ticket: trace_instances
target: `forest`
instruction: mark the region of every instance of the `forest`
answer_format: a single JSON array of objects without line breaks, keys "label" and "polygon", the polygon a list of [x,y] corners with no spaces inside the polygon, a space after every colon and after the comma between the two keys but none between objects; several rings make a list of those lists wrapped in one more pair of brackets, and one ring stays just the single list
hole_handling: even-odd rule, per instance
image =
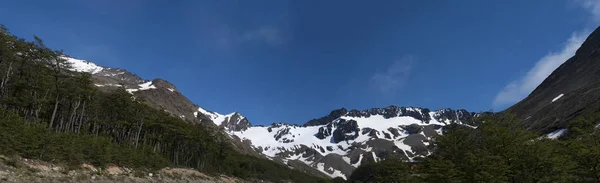
[{"label": "forest", "polygon": [[188,122],[164,112],[153,108],[143,102],[140,98],[134,99],[131,94],[122,89],[112,92],[103,92],[94,87],[91,74],[69,71],[70,65],[62,58],[63,52],[46,47],[43,41],[37,37],[30,41],[15,36],[3,25],[0,31],[0,155],[16,156],[72,165],[78,165],[82,163],[90,163],[97,166],[115,165],[151,171],[166,167],[182,167],[193,168],[203,172],[215,175],[224,174],[243,178],[276,181],[290,180],[296,182],[317,182],[328,181],[286,167],[266,159],[241,154],[234,150],[224,135],[201,125]]},{"label": "forest", "polygon": [[394,159],[389,159],[376,163],[372,163],[361,166],[354,171],[348,181],[353,183],[366,182],[384,182],[388,183],[407,182],[429,182],[433,183],[446,182],[523,182],[527,183],[542,182],[600,182],[600,133],[596,126],[600,121],[600,111],[583,115],[570,122],[566,134],[558,139],[552,139],[546,138],[542,135],[528,131],[524,128],[523,123],[510,114],[499,113],[477,119],[480,125],[475,129],[458,125],[450,126],[446,128],[442,135],[437,136],[430,145],[434,150],[433,154],[410,163],[404,160]]}]

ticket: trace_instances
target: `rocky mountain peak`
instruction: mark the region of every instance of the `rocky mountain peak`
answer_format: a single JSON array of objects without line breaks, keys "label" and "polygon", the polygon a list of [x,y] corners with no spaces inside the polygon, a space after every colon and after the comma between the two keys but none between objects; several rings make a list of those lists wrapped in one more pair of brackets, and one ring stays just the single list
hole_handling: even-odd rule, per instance
[{"label": "rocky mountain peak", "polygon": [[591,54],[597,52],[600,48],[600,27],[598,27],[589,35],[581,46],[576,52],[576,55],[580,55],[583,56]]},{"label": "rocky mountain peak", "polygon": [[245,130],[252,126],[252,125],[248,120],[248,119],[237,112],[235,112],[225,116],[227,117],[225,119],[220,125],[220,126],[228,130],[233,131],[240,131]]},{"label": "rocky mountain peak", "polygon": [[336,119],[348,113],[348,110],[345,108],[339,108],[341,109],[336,109],[330,112],[330,114],[324,117],[319,118],[317,119],[313,119],[309,121],[303,125],[301,125],[305,127],[310,126],[314,126],[323,125],[328,123],[335,119]]},{"label": "rocky mountain peak", "polygon": [[176,91],[176,87],[171,83],[167,81],[160,78],[159,78],[152,80],[152,84],[158,88],[164,88],[168,90],[173,92]]}]

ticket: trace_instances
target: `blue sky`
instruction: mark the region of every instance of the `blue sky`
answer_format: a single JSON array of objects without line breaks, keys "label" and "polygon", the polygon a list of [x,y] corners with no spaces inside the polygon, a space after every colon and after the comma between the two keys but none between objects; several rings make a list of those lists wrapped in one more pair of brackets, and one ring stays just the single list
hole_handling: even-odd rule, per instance
[{"label": "blue sky", "polygon": [[21,37],[41,36],[51,48],[63,49],[69,55],[105,66],[124,68],[147,79],[162,78],[174,83],[180,91],[202,107],[221,113],[239,111],[256,124],[269,124],[275,122],[301,123],[326,115],[333,109],[342,107],[361,109],[393,105],[426,107],[431,109],[448,108],[464,108],[471,111],[503,110],[525,96],[555,68],[568,58],[600,20],[600,3],[595,0],[574,0],[488,1],[472,0],[450,1],[443,0],[421,1],[296,1],[276,0],[270,1],[214,0],[190,1],[116,0],[94,1],[66,0],[49,1],[48,0],[4,1],[0,7],[0,21]]}]

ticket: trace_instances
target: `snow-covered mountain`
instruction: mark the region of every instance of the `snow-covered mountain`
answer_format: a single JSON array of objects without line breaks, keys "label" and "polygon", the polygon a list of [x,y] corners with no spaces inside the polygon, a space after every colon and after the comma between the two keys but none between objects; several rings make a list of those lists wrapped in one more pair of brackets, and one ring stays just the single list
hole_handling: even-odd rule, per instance
[{"label": "snow-covered mountain", "polygon": [[342,109],[335,110],[325,117],[312,120],[301,126],[282,123],[274,124],[267,126],[254,126],[241,130],[229,130],[228,133],[243,140],[249,140],[255,149],[270,158],[281,161],[294,168],[290,161],[301,162],[331,177],[348,177],[355,168],[362,164],[375,161],[392,156],[409,160],[421,156],[427,156],[430,152],[427,147],[431,137],[437,134],[441,134],[444,126],[451,124],[469,125],[469,120],[478,114],[462,110],[445,109],[433,111],[423,108],[390,106],[385,108],[376,108],[362,111]]}]

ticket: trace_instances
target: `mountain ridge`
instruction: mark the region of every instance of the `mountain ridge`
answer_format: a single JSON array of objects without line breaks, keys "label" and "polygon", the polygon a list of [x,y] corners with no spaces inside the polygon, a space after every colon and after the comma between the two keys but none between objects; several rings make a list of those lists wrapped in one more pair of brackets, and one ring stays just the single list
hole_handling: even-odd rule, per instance
[{"label": "mountain ridge", "polygon": [[[136,97],[147,98],[152,105],[189,121],[206,124],[222,131],[230,136],[235,144],[246,152],[267,158],[287,165],[291,168],[309,171],[316,170],[315,174],[346,178],[361,164],[376,162],[389,157],[396,157],[411,161],[415,158],[430,155],[431,151],[427,147],[432,137],[442,133],[447,125],[460,125],[476,128],[473,118],[493,112],[470,112],[464,109],[455,109],[445,108],[434,110],[418,107],[400,107],[393,105],[381,108],[373,108],[360,110],[343,108],[331,110],[327,115],[309,120],[303,124],[275,123],[268,125],[253,125],[248,118],[237,112],[222,114],[208,110],[193,103],[182,94],[177,91],[175,86],[162,79],[144,80],[133,74],[117,69],[91,67],[89,62],[75,64],[78,70],[91,73],[98,82],[96,86],[109,89],[120,87],[124,88]],[[566,132],[567,122],[585,112],[600,110],[600,27],[591,34],[577,51],[575,55],[560,66],[524,99],[500,113],[513,113],[524,122],[529,130],[543,134],[550,134],[554,139]]]},{"label": "mountain ridge", "polygon": [[[446,125],[455,123],[469,125],[468,121],[478,114],[461,109],[455,110],[447,108],[432,111],[428,108],[412,107],[400,107],[393,105],[381,108],[373,108],[360,110],[341,108],[332,110],[328,115],[322,117],[309,120],[305,124],[274,123],[270,125],[252,125],[248,118],[236,111],[227,114],[223,114],[206,109],[192,102],[177,90],[175,86],[167,81],[159,78],[151,80],[145,80],[123,69],[114,69],[97,65],[92,62],[67,57],[68,61],[74,66],[72,70],[91,73],[96,86],[108,90],[123,88],[135,97],[144,98],[146,102],[157,108],[194,123],[200,123],[220,130],[232,137],[232,142],[240,151],[257,156],[261,156],[287,165],[291,168],[302,169],[309,172],[315,169],[312,173],[321,176],[325,175],[331,177],[347,177],[357,167],[362,163],[375,162],[380,159],[390,156],[396,156],[407,159],[426,155],[430,153],[426,148],[427,142],[433,135],[441,133],[441,128]],[[263,136],[269,134],[272,136],[257,140],[246,135],[258,129]],[[307,137],[302,143],[298,143],[295,147],[287,147],[291,143],[296,143],[299,139],[295,135],[295,130],[304,130],[300,135]],[[377,123],[377,121],[391,121],[388,126],[366,127]],[[275,142],[267,147],[258,141],[269,142]],[[364,120],[377,120],[369,122]]]}]

